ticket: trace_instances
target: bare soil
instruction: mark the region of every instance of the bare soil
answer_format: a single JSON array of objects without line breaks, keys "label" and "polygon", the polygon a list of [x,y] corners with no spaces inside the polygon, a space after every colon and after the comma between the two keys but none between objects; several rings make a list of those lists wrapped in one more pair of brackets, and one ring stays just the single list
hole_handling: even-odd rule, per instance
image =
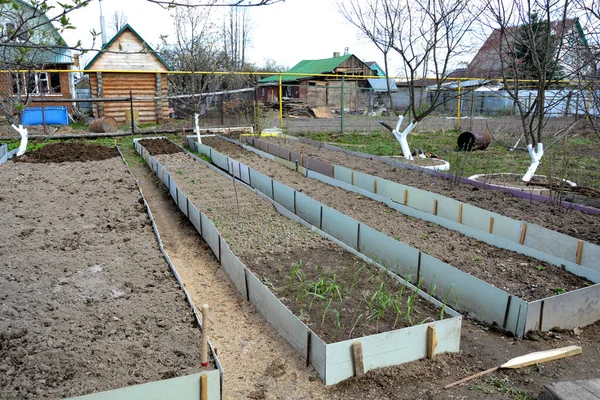
[{"label": "bare soil", "polygon": [[491,191],[479,189],[470,185],[455,182],[406,169],[392,167],[380,161],[367,159],[290,140],[271,138],[265,138],[265,140],[282,144],[284,147],[327,162],[343,166],[366,173],[421,189],[447,196],[515,219],[537,224],[544,227],[596,244],[600,244],[600,216],[588,214],[549,203],[535,202],[518,198],[502,191]]},{"label": "bare soil", "polygon": [[[114,149],[85,151],[87,162],[50,162],[62,160],[61,154],[80,151],[81,147],[63,144],[40,151],[1,166],[0,204],[2,209],[0,236],[0,398],[54,398],[75,396],[194,373],[200,371],[200,333],[190,308],[160,251],[146,211],[134,181]],[[113,157],[104,159],[100,153],[112,153]],[[100,161],[89,155],[95,152],[100,155]],[[49,162],[21,162],[43,159]]]},{"label": "bare soil", "polygon": [[[144,146],[148,144],[155,152],[148,150],[169,172],[179,188],[188,195],[191,201],[211,219],[236,256],[301,319],[326,342],[333,342],[344,339],[397,329],[417,323],[438,320],[441,313],[427,301],[415,295],[410,301],[411,290],[402,291],[402,285],[375,267],[367,265],[361,270],[362,263],[356,260],[355,256],[303,226],[277,213],[270,203],[253,192],[197,162],[183,153],[160,154],[161,149],[178,148],[167,140],[154,140],[154,144],[150,146],[151,139],[139,142]],[[399,313],[389,311],[372,316],[377,308],[377,300],[391,296],[398,305]],[[409,300],[415,308],[409,312],[407,304]],[[403,317],[395,319],[397,313]]]},{"label": "bare soil", "polygon": [[241,296],[193,225],[180,211],[177,205],[173,202],[169,191],[141,160],[133,148],[128,146],[121,149],[129,164],[130,169],[137,178],[151,209],[165,248],[179,275],[197,307],[205,303],[209,305],[209,336],[225,372],[223,376],[223,399],[274,398],[321,398],[326,391],[313,368],[307,368],[304,356],[296,352],[264,319],[251,303]]},{"label": "bare soil", "polygon": [[[199,239],[195,229],[179,211],[163,186],[160,194],[148,192],[142,182],[147,199],[161,198],[159,209],[151,204],[166,246],[186,285],[197,305],[208,301],[211,305],[211,323],[214,328],[211,339],[216,346],[225,369],[224,399],[342,399],[346,400],[385,399],[502,399],[545,398],[543,385],[552,381],[596,378],[600,367],[600,322],[584,328],[578,336],[570,332],[554,332],[532,335],[530,340],[518,340],[510,338],[464,318],[460,354],[439,354],[432,360],[421,360],[395,367],[371,371],[363,378],[349,380],[331,388],[324,388],[313,368],[304,366],[304,359],[285,343],[253,308],[237,292],[216,261],[208,253],[207,246]],[[582,355],[520,370],[497,371],[487,377],[444,391],[443,386],[468,375],[502,363],[508,359],[534,351],[566,346],[573,344],[582,345]],[[171,228],[175,236],[165,232],[157,214],[162,210],[174,217],[180,215]],[[140,163],[140,167],[150,173],[149,169]],[[223,286],[226,292],[219,292]]]},{"label": "bare soil", "polygon": [[[277,163],[272,162],[225,140],[216,138],[203,138],[203,143],[323,203],[367,225],[479,278],[527,301],[544,298],[557,294],[558,289],[568,291],[589,285],[591,282],[576,276],[559,267],[507,250],[492,246],[435,224],[404,215],[381,203],[303,176]],[[437,293],[437,297],[443,297],[444,293]]]}]

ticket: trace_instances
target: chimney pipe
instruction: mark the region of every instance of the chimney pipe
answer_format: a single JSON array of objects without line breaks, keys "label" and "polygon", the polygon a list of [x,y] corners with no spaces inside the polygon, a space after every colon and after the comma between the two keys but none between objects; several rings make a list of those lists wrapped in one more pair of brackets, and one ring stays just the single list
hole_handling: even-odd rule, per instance
[{"label": "chimney pipe", "polygon": [[334,52],[333,55],[333,57],[340,57],[340,52]]},{"label": "chimney pipe", "polygon": [[102,10],[102,0],[99,0],[100,14],[100,25],[101,33],[102,43],[103,47],[107,42],[106,29],[105,21]]}]

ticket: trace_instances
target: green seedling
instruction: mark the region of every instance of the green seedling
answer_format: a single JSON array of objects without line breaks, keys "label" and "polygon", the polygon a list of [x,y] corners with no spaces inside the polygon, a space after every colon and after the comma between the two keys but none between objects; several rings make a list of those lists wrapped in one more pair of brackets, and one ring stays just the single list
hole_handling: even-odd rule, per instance
[{"label": "green seedling", "polygon": [[335,328],[334,335],[334,341],[337,336],[338,333],[341,328],[340,315],[340,313],[338,309],[335,309],[331,312],[333,312],[334,318],[334,324]]},{"label": "green seedling", "polygon": [[542,271],[546,268],[541,265],[537,265],[536,268],[538,271]]},{"label": "green seedling", "polygon": [[267,286],[271,288],[274,292],[275,288],[274,285],[271,283],[267,277],[263,276],[262,282]]},{"label": "green seedling", "polygon": [[426,234],[421,234],[421,235],[420,237],[425,240],[426,240],[428,239],[428,235]]},{"label": "green seedling", "polygon": [[349,335],[349,340],[352,336],[352,334],[354,330],[358,324],[360,320],[360,319],[364,317],[364,314],[360,314],[355,321],[352,328],[351,329]]},{"label": "green seedling", "polygon": [[440,314],[440,320],[443,320],[444,318],[445,309],[448,301],[452,286],[449,286],[447,289],[444,299],[441,309]]},{"label": "green seedling", "polygon": [[483,259],[480,257],[473,257],[472,261],[475,262],[481,262]]},{"label": "green seedling", "polygon": [[559,295],[565,293],[565,289],[563,288],[555,288],[553,289],[555,293],[555,294]]}]

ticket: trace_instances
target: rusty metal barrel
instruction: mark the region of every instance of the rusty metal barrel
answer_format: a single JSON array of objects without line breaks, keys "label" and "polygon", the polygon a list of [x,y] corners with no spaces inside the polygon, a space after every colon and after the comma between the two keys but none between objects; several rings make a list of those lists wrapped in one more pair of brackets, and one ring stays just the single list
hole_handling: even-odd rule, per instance
[{"label": "rusty metal barrel", "polygon": [[118,125],[115,119],[111,117],[102,117],[104,118],[93,119],[89,124],[89,131],[97,133],[113,133],[118,131]]},{"label": "rusty metal barrel", "polygon": [[491,137],[489,133],[484,131],[465,131],[459,135],[457,142],[459,149],[464,151],[481,150],[485,150],[489,145],[491,141]]}]

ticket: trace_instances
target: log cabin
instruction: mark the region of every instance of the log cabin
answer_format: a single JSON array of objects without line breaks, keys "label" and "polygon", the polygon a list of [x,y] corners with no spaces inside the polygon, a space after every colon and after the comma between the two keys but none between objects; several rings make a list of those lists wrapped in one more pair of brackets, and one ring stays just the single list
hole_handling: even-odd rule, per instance
[{"label": "log cabin", "polygon": [[[172,69],[162,57],[149,46],[145,40],[127,23],[111,40],[107,42],[93,59],[84,67],[88,74],[93,98],[122,98],[129,97],[131,92],[134,99],[133,103],[134,117],[138,124],[161,123],[168,118],[168,103],[166,99],[168,86],[167,81],[167,73]],[[124,124],[128,122],[130,117],[130,102],[107,102],[93,102],[93,114],[95,118],[110,117],[114,118],[118,124]]]}]

